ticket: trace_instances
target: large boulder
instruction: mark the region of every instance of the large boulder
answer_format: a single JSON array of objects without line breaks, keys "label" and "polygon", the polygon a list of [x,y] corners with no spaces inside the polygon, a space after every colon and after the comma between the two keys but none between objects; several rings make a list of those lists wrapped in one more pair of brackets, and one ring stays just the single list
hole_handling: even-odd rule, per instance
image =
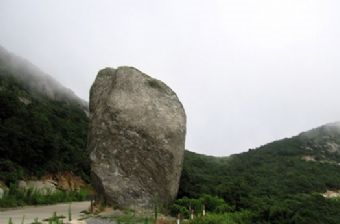
[{"label": "large boulder", "polygon": [[175,198],[177,194],[181,172],[185,145],[186,125],[186,117],[184,109],[176,94],[166,85],[161,81],[154,79],[134,68],[128,67],[119,67],[118,69],[106,68],[99,72],[90,92],[90,121],[88,139],[88,146],[91,153],[91,166],[93,183],[97,191],[98,199],[119,208],[151,208],[155,203],[166,204]]}]

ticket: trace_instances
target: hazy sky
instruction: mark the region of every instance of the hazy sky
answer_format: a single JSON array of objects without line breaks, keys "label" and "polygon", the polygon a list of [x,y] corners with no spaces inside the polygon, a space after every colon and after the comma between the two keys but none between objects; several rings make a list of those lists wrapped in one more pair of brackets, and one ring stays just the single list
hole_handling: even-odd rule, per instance
[{"label": "hazy sky", "polygon": [[330,122],[340,120],[340,2],[323,0],[248,0],[170,0],[113,0],[109,1],[63,0],[0,0],[0,44],[12,52],[26,58],[66,86],[72,89],[79,96],[87,100],[89,89],[99,69],[124,65],[133,66],[150,75],[167,83],[177,94],[184,105],[188,118],[186,148],[196,152],[214,155],[228,155],[254,148],[274,140],[295,135],[302,131]]}]

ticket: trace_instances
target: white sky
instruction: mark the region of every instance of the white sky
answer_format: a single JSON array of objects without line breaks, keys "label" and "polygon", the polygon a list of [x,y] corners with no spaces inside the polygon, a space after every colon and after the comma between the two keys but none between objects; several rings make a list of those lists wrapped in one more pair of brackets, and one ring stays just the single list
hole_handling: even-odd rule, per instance
[{"label": "white sky", "polygon": [[0,45],[21,56],[26,58],[75,92],[79,96],[87,100],[89,89],[99,69],[124,65],[133,66],[150,75],[165,82],[175,91],[184,105],[188,117],[186,149],[212,155],[227,155],[244,151],[278,139],[295,135],[302,131],[330,122],[340,120],[340,2],[323,0],[205,0],[113,0],[109,1],[99,0],[54,0],[0,0]]}]

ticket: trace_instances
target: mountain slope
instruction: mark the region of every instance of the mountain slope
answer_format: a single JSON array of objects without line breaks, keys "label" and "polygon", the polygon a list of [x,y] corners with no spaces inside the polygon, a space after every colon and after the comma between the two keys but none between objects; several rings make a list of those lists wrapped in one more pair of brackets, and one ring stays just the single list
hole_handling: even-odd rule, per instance
[{"label": "mountain slope", "polygon": [[72,171],[85,178],[88,177],[89,169],[88,154],[86,150],[87,127],[88,121],[86,103],[64,87],[26,61],[11,54],[2,48],[0,48],[0,148],[0,180],[5,181],[7,184],[25,176],[39,176],[48,173],[52,173],[64,171]]},{"label": "mountain slope", "polygon": [[15,79],[19,83],[27,90],[32,94],[34,94],[37,98],[41,95],[45,96],[52,100],[58,100],[71,103],[77,104],[81,107],[86,111],[88,111],[88,103],[77,96],[69,89],[64,87],[50,76],[39,69],[28,61],[7,51],[7,50],[0,45],[0,65],[1,71],[0,76],[4,76],[9,75]]},{"label": "mountain slope", "polygon": [[[328,217],[324,214],[320,214],[320,210],[336,214],[336,218],[340,218],[337,212],[340,208],[340,203],[334,199],[325,199],[320,195],[328,190],[340,191],[340,128],[338,122],[320,127],[291,138],[274,142],[244,153],[223,158],[210,157],[186,151],[180,187],[179,197],[197,197],[203,194],[212,194],[221,197],[237,210],[249,209],[257,215],[253,222],[264,223],[309,223],[304,221],[298,221],[297,217],[302,217],[306,220],[317,215],[310,223],[337,223],[326,219],[330,218],[334,219],[334,215]],[[321,219],[323,222],[314,222]]]}]

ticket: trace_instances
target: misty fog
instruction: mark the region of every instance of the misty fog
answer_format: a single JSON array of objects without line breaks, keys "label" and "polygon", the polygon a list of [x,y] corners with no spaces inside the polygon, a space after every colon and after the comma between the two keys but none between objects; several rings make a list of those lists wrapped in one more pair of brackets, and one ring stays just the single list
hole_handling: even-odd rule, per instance
[{"label": "misty fog", "polygon": [[340,120],[340,102],[338,98],[340,94],[340,66],[338,62],[340,57],[340,3],[336,1],[324,1],[294,0],[278,1],[266,0],[252,1],[248,0],[232,1],[213,0],[209,1],[132,1],[88,1],[52,1],[38,0],[34,1],[2,0],[0,4],[0,45],[31,62],[82,98],[87,101],[90,87],[98,71],[103,67],[133,66],[147,74],[165,82],[175,91],[185,107],[188,119],[187,138],[186,148],[196,152],[215,155],[227,155],[244,151],[284,137],[288,137],[324,124]]}]

